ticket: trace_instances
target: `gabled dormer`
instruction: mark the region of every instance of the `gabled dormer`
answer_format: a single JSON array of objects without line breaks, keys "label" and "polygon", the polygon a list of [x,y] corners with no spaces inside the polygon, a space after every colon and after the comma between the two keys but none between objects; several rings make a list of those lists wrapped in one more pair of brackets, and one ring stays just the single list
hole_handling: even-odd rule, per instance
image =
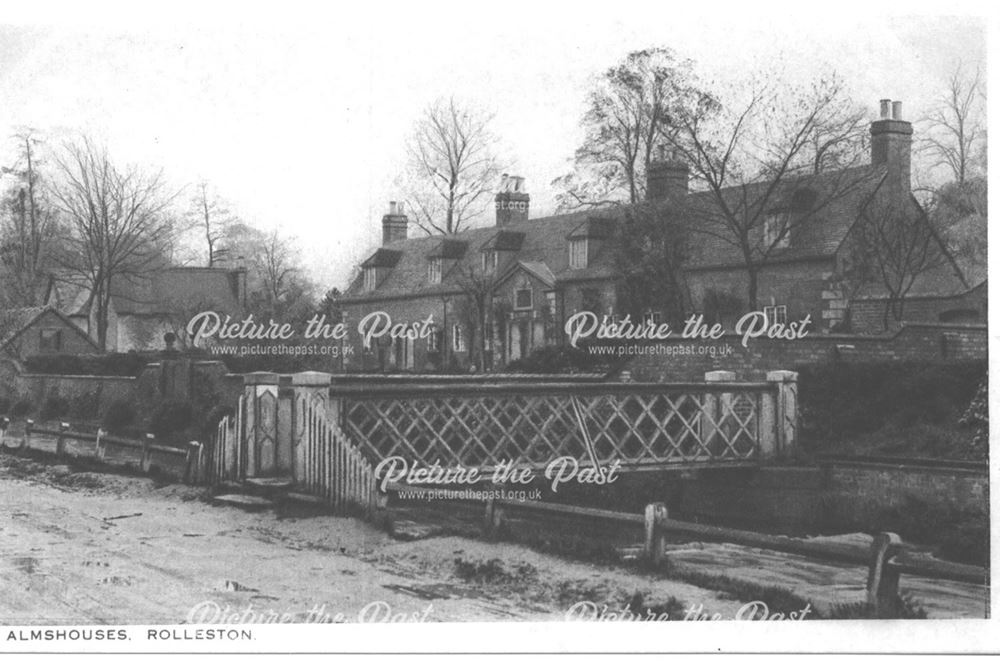
[{"label": "gabled dormer", "polygon": [[597,255],[605,242],[613,235],[614,227],[614,221],[606,218],[591,217],[574,229],[567,237],[568,267],[575,270],[587,268]]},{"label": "gabled dormer", "polygon": [[432,284],[440,284],[454,266],[465,254],[468,247],[468,242],[454,239],[444,239],[427,255],[427,283]]},{"label": "gabled dormer", "polygon": [[402,251],[380,248],[362,264],[362,273],[363,277],[362,288],[364,292],[371,292],[377,289],[397,264],[402,256]]},{"label": "gabled dormer", "polygon": [[507,230],[500,230],[480,247],[480,270],[483,274],[490,275],[498,274],[502,270],[507,267],[520,251],[524,243],[525,233]]}]

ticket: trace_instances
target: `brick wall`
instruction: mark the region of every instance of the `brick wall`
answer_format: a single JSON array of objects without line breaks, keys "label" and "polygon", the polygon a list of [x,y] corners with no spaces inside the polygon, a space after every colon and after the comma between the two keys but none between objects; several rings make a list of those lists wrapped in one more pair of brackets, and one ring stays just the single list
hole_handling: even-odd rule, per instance
[{"label": "brick wall", "polygon": [[658,353],[639,355],[624,363],[622,370],[630,372],[633,379],[639,381],[702,380],[705,371],[724,369],[737,372],[739,379],[761,379],[767,370],[794,369],[801,365],[838,361],[973,360],[985,360],[988,356],[988,336],[986,325],[938,324],[911,323],[903,326],[893,333],[865,335],[808,334],[804,339],[794,341],[761,339],[751,340],[744,349],[738,336],[727,334],[717,341],[703,343],[677,337],[665,342]]},{"label": "brick wall", "polygon": [[[902,321],[907,322],[939,322],[944,318],[985,324],[987,316],[987,293],[986,282],[961,295],[946,297],[912,297],[904,299]],[[853,299],[850,304],[850,318],[852,330],[856,332],[882,332],[884,328],[884,313],[885,301],[881,299]],[[890,329],[898,327],[899,323],[890,315]]]}]

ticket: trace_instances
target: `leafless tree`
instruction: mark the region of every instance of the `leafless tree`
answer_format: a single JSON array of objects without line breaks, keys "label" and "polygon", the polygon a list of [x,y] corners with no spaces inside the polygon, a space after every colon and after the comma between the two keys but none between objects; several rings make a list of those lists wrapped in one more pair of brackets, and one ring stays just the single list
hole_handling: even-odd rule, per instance
[{"label": "leafless tree", "polygon": [[644,198],[646,170],[663,136],[674,133],[673,119],[678,105],[704,94],[698,90],[692,61],[679,59],[670,48],[654,48],[632,52],[598,78],[590,94],[583,120],[585,139],[576,153],[573,172],[556,180],[554,184],[562,191],[558,197],[559,208],[563,210],[619,203],[637,204]]},{"label": "leafless tree", "polygon": [[762,266],[793,239],[797,229],[860,186],[870,176],[866,170],[852,168],[867,164],[867,154],[862,143],[849,141],[863,132],[865,114],[849,100],[838,77],[820,79],[806,89],[783,86],[772,81],[750,84],[741,103],[720,104],[715,97],[704,94],[686,104],[675,116],[675,130],[661,137],[687,164],[697,185],[707,193],[691,200],[692,233],[713,237],[737,251],[747,275],[747,306],[757,308],[759,276]]},{"label": "leafless tree", "polygon": [[407,205],[417,225],[429,234],[453,234],[466,227],[490,205],[490,198],[500,171],[496,151],[497,140],[490,128],[494,116],[485,111],[461,104],[453,98],[438,100],[426,108],[416,123],[412,136],[407,144],[408,166],[404,187],[407,191]]},{"label": "leafless tree", "polygon": [[65,143],[63,154],[55,159],[57,179],[51,190],[55,202],[69,227],[66,251],[61,254],[60,263],[69,274],[68,279],[87,289],[91,297],[96,339],[102,350],[106,350],[110,307],[114,287],[119,280],[140,277],[165,265],[176,232],[166,213],[177,194],[167,191],[161,171],[144,171],[132,166],[121,168],[112,161],[106,149],[86,137],[78,141]]},{"label": "leafless tree", "polygon": [[874,287],[886,296],[883,313],[883,327],[888,330],[894,318],[898,322],[903,316],[905,301],[912,287],[919,277],[952,263],[943,240],[923,212],[903,206],[889,198],[877,198],[862,207],[859,221],[852,229],[848,242],[849,265],[844,273],[853,294],[866,287]]},{"label": "leafless tree", "polygon": [[18,160],[13,166],[0,169],[2,173],[14,176],[17,180],[4,197],[2,227],[0,231],[0,258],[3,262],[4,302],[11,306],[34,306],[41,302],[46,280],[58,243],[56,211],[45,196],[35,148],[41,143],[36,130],[27,128],[14,135],[18,145]]},{"label": "leafless tree", "polygon": [[225,202],[211,187],[207,182],[201,181],[195,187],[195,193],[191,201],[187,217],[193,227],[198,229],[206,245],[208,266],[213,267],[228,256],[227,250],[220,245],[226,234],[226,228],[237,221]]},{"label": "leafless tree", "polygon": [[459,310],[460,318],[469,330],[469,350],[475,353],[475,363],[478,371],[485,371],[487,358],[486,346],[491,327],[490,319],[497,283],[495,274],[480,271],[472,266],[461,266],[456,269],[456,281],[462,291],[463,298]]},{"label": "leafless tree", "polygon": [[976,170],[976,162],[981,159],[985,167],[985,148],[986,132],[983,120],[986,97],[985,86],[980,69],[976,68],[971,74],[960,63],[951,74],[946,92],[923,120],[927,127],[920,145],[924,153],[932,158],[934,167],[943,167],[949,170],[953,181],[962,186]]}]

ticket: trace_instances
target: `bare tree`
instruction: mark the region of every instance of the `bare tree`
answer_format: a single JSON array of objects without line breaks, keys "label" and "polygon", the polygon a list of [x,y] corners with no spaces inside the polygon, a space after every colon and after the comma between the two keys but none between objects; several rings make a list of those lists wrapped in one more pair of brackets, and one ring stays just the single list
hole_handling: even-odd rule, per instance
[{"label": "bare tree", "polygon": [[983,119],[986,96],[982,74],[978,66],[970,75],[960,63],[951,74],[946,92],[923,120],[927,127],[920,148],[933,159],[933,167],[944,167],[949,170],[953,181],[962,186],[975,171],[975,163],[981,157],[985,164],[985,129]]},{"label": "bare tree", "polygon": [[121,168],[112,161],[106,150],[87,138],[64,145],[64,155],[55,158],[58,179],[51,191],[55,202],[70,229],[65,252],[61,254],[61,265],[71,274],[67,278],[90,292],[97,341],[102,350],[106,350],[110,307],[114,288],[120,280],[141,277],[166,264],[169,249],[173,242],[175,230],[166,214],[177,193],[167,194],[161,171],[147,172],[132,166]]},{"label": "bare tree", "polygon": [[500,170],[495,152],[497,140],[490,128],[494,116],[484,111],[461,104],[453,98],[437,100],[426,109],[416,123],[412,136],[407,145],[408,171],[405,177],[408,209],[414,216],[414,222],[428,234],[453,234],[466,227],[489,206],[492,192]]},{"label": "bare tree", "polygon": [[463,299],[459,309],[460,318],[469,329],[469,349],[474,352],[477,370],[481,372],[486,370],[487,353],[486,346],[491,327],[490,319],[495,291],[497,286],[495,274],[480,271],[472,266],[461,266],[456,269],[456,281],[462,291]]},{"label": "bare tree", "polygon": [[723,105],[707,93],[690,101],[676,115],[676,130],[661,137],[687,163],[697,184],[707,192],[691,201],[692,233],[716,238],[726,246],[737,251],[747,275],[747,301],[749,308],[757,308],[759,276],[762,266],[793,238],[796,230],[835,202],[854,192],[869,176],[868,170],[848,169],[868,163],[863,144],[848,141],[863,131],[865,114],[848,99],[839,78],[822,78],[806,89],[790,88],[769,82],[751,84],[741,104]]},{"label": "bare tree", "polygon": [[866,287],[874,287],[884,294],[883,327],[888,330],[894,318],[898,322],[903,316],[905,301],[912,287],[919,277],[952,263],[943,241],[923,212],[905,207],[889,198],[876,198],[861,209],[860,218],[850,233],[848,251],[849,265],[844,274],[854,293]]},{"label": "bare tree", "polygon": [[232,213],[225,202],[210,186],[207,182],[201,181],[195,187],[195,193],[191,201],[187,216],[192,226],[198,229],[206,245],[208,267],[213,267],[218,263],[228,257],[227,250],[220,245],[226,234],[226,228],[236,222],[236,218]]},{"label": "bare tree", "polygon": [[47,276],[58,243],[56,211],[45,196],[35,148],[41,143],[36,131],[29,128],[15,134],[18,145],[18,160],[13,166],[0,169],[1,173],[13,175],[17,180],[4,197],[3,204],[4,219],[0,231],[0,257],[3,261],[4,302],[12,306],[34,306],[41,302]]},{"label": "bare tree", "polygon": [[663,47],[630,52],[622,61],[603,73],[594,84],[583,119],[585,138],[575,155],[574,171],[553,183],[562,190],[558,198],[560,210],[569,210],[584,206],[597,206],[615,203],[638,204],[644,197],[646,171],[658,145],[675,130],[673,122],[678,106],[705,94],[697,90],[692,61],[678,59],[672,50]]}]

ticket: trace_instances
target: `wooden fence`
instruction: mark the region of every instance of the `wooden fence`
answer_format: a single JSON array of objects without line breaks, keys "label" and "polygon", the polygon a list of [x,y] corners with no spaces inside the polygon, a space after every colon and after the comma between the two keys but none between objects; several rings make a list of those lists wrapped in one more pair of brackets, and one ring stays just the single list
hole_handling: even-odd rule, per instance
[{"label": "wooden fence", "polygon": [[[648,504],[643,514],[528,500],[518,500],[489,497],[482,507],[482,535],[487,538],[501,536],[506,526],[519,515],[555,522],[577,519],[587,521],[611,523],[618,528],[631,527],[644,530],[643,561],[651,567],[662,567],[667,557],[667,539],[670,534],[687,536],[699,540],[728,543],[854,566],[867,568],[866,599],[876,616],[891,616],[898,606],[900,575],[907,575],[989,587],[989,570],[983,567],[941,560],[908,551],[897,534],[881,533],[875,536],[868,548],[856,546],[819,543],[761,533],[670,519],[666,506],[662,503]],[[396,483],[389,486],[390,491],[421,491],[425,497],[431,495],[450,504],[452,499],[447,490],[408,486]],[[462,501],[453,504],[469,507],[470,502]]]},{"label": "wooden fence", "polygon": [[[103,463],[112,459],[108,456],[108,447],[132,453],[134,457],[130,458],[143,473],[150,473],[154,465],[153,460],[155,456],[166,456],[182,473],[181,477],[185,483],[205,483],[208,479],[205,447],[201,442],[191,441],[184,448],[154,443],[155,435],[146,433],[139,439],[130,439],[111,435],[101,428],[95,433],[74,431],[68,423],[62,422],[55,428],[39,426],[31,419],[25,421],[24,433],[16,450],[25,453],[33,449],[43,451],[35,441],[39,437],[46,437],[50,440],[54,439],[54,454],[60,456],[73,455],[77,457],[91,457]],[[0,434],[0,442],[5,438],[10,422],[8,418],[2,418]],[[89,453],[80,453],[80,446],[84,446]]]},{"label": "wooden fence", "polygon": [[891,615],[898,603],[900,575],[907,575],[966,583],[989,587],[989,573],[987,568],[941,560],[908,551],[897,534],[881,533],[875,536],[868,549],[854,546],[824,544],[742,530],[712,526],[670,519],[666,505],[659,503],[646,505],[645,514],[639,514],[524,500],[490,500],[486,504],[482,530],[486,536],[495,536],[507,521],[509,513],[521,511],[558,517],[573,517],[595,520],[611,521],[617,524],[643,527],[645,532],[643,555],[646,562],[656,568],[666,560],[666,541],[668,534],[679,534],[702,540],[723,542],[867,568],[866,598],[876,615]]}]

